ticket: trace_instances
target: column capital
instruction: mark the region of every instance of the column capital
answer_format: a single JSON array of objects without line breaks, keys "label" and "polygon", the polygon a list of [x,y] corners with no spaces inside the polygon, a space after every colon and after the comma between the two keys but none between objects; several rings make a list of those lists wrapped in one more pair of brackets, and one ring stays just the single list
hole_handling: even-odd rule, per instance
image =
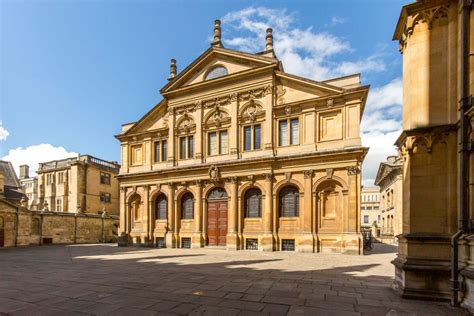
[{"label": "column capital", "polygon": [[238,181],[238,177],[232,176],[233,177],[229,177],[225,180],[227,180],[227,182],[234,184],[236,184]]},{"label": "column capital", "polygon": [[303,172],[305,180],[306,179],[311,179],[313,177],[314,171],[311,169],[307,170],[304,170]]},{"label": "column capital", "polygon": [[273,182],[273,174],[271,173],[267,173],[263,174],[263,175],[265,179],[266,180],[271,182],[272,180]]}]

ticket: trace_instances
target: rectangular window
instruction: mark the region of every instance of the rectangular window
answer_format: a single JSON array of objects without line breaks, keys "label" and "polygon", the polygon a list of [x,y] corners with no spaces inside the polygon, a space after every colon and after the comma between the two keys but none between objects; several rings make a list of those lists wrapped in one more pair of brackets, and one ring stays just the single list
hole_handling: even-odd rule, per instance
[{"label": "rectangular window", "polygon": [[100,202],[103,203],[111,203],[111,197],[110,193],[100,193]]},{"label": "rectangular window", "polygon": [[156,244],[157,248],[166,248],[165,239],[164,237],[157,237],[156,240]]},{"label": "rectangular window", "polygon": [[100,175],[100,183],[103,184],[110,185],[111,181],[110,176],[110,174],[101,172]]},{"label": "rectangular window", "polygon": [[295,251],[295,240],[293,239],[282,239],[282,245],[281,250],[284,251]]},{"label": "rectangular window", "polygon": [[61,204],[62,200],[61,199],[57,199],[56,202],[56,210],[57,212],[61,212],[62,210],[62,202]]},{"label": "rectangular window", "polygon": [[258,250],[258,239],[248,238],[246,240],[246,250]]},{"label": "rectangular window", "polygon": [[221,156],[223,154],[228,154],[228,135],[227,131],[221,131],[220,134],[220,145],[219,147]]},{"label": "rectangular window", "polygon": [[180,150],[179,155],[180,159],[186,159],[186,137],[180,137],[179,140],[179,146]]},{"label": "rectangular window", "polygon": [[193,136],[189,136],[188,139],[188,158],[193,158],[194,154],[194,143]]},{"label": "rectangular window", "polygon": [[160,142],[158,141],[156,142],[154,142],[154,162],[156,163],[160,162]]},{"label": "rectangular window", "polygon": [[167,142],[168,141],[164,140],[160,143],[162,143],[161,150],[162,148],[161,155],[162,155],[161,159],[162,163],[163,161],[167,161]]},{"label": "rectangular window", "polygon": [[249,126],[245,127],[244,128],[244,150],[246,151],[250,151],[251,149],[251,127]]},{"label": "rectangular window", "polygon": [[299,144],[299,120],[297,119],[291,119],[290,123],[291,127],[290,142],[291,145],[295,145]]},{"label": "rectangular window", "polygon": [[217,140],[217,134],[216,132],[212,132],[208,134],[208,153],[210,156],[217,155],[218,151]]},{"label": "rectangular window", "polygon": [[188,238],[182,238],[181,240],[182,242],[181,247],[184,248],[191,248],[191,238],[187,237]]},{"label": "rectangular window", "polygon": [[281,120],[283,121],[279,121],[279,146],[286,146],[289,144],[288,139],[288,125],[286,120]]},{"label": "rectangular window", "polygon": [[254,150],[262,148],[261,147],[261,127],[259,123],[258,125],[254,125],[254,138],[253,136],[254,144]]},{"label": "rectangular window", "polygon": [[364,223],[367,224],[369,223],[369,216],[368,215],[364,215]]}]

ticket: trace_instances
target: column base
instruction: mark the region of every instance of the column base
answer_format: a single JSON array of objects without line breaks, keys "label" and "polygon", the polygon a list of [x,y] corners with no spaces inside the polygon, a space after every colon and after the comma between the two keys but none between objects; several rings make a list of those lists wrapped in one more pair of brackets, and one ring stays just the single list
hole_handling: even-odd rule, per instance
[{"label": "column base", "polygon": [[270,233],[266,233],[261,236],[258,247],[260,251],[267,251],[269,252],[274,251],[274,242],[273,235]]},{"label": "column base", "polygon": [[226,237],[226,246],[227,250],[239,250],[239,239],[236,233],[228,233]]},{"label": "column base", "polygon": [[358,233],[344,233],[343,235],[341,249],[341,253],[345,254],[356,255],[363,255],[363,238],[362,234]]},{"label": "column base", "polygon": [[204,240],[201,233],[194,233],[192,237],[191,249],[192,248],[202,248],[204,245]]},{"label": "column base", "polygon": [[167,249],[168,248],[176,248],[176,239],[175,235],[172,231],[168,231],[166,234],[165,239]]},{"label": "column base", "polygon": [[391,262],[395,267],[395,279],[392,287],[399,295],[405,298],[436,300],[449,300],[452,294],[450,289],[451,257],[450,235],[441,234],[414,233],[412,234],[405,234],[398,236],[400,247],[399,255]]}]

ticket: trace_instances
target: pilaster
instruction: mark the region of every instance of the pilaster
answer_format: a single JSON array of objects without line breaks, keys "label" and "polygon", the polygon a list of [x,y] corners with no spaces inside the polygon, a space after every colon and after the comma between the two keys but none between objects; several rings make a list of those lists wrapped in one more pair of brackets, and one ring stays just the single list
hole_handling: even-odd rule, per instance
[{"label": "pilaster", "polygon": [[299,239],[297,250],[299,252],[314,252],[314,240],[312,232],[312,216],[313,212],[312,199],[312,186],[313,170],[304,170],[303,172],[304,178],[303,188],[304,187],[303,205],[300,209],[301,226],[302,233]]},{"label": "pilaster", "polygon": [[273,192],[273,176],[270,172],[264,175],[265,179],[265,197],[262,222],[263,222],[263,229],[262,236],[260,242],[259,249],[263,251],[273,251],[274,247],[273,231],[273,198],[272,200]]},{"label": "pilaster", "polygon": [[227,249],[232,250],[237,250],[239,246],[237,235],[237,221],[238,199],[238,181],[237,177],[229,177],[228,180],[230,188],[230,205],[228,219],[228,232],[226,237],[226,241]]},{"label": "pilaster", "polygon": [[196,201],[194,213],[194,221],[195,227],[193,236],[192,241],[192,248],[200,248],[204,246],[204,240],[202,234],[202,216],[203,212],[202,189],[202,181],[197,179],[196,184]]}]

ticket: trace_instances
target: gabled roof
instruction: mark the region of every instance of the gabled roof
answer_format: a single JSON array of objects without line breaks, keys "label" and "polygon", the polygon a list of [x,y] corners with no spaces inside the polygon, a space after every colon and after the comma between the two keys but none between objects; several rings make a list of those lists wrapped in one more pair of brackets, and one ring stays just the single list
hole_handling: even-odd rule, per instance
[{"label": "gabled roof", "polygon": [[186,82],[186,80],[190,78],[196,69],[217,57],[222,56],[234,58],[253,63],[259,66],[271,65],[272,64],[279,65],[279,61],[275,58],[243,52],[221,47],[216,47],[212,46],[197,58],[174,78],[163,87],[160,91],[163,94],[168,92],[179,87]]},{"label": "gabled roof", "polygon": [[381,186],[382,181],[390,174],[395,171],[403,169],[402,168],[402,163],[399,159],[395,159],[393,160],[388,160],[380,163],[376,178],[374,182],[375,185],[380,186]]},{"label": "gabled roof", "polygon": [[167,105],[166,99],[162,99],[159,103],[154,106],[136,122],[132,123],[132,126],[125,131],[114,136],[119,139],[120,139],[120,137],[133,134],[139,127],[143,125],[150,116],[154,113],[159,111],[163,107]]},{"label": "gabled roof", "polygon": [[12,165],[10,161],[4,161],[0,160],[0,172],[4,177],[4,197],[9,200],[20,201],[24,194],[22,190],[20,182],[16,174]]},{"label": "gabled roof", "polygon": [[326,91],[329,93],[340,93],[344,91],[344,89],[336,86],[321,82],[302,77],[279,71],[274,72],[278,78],[282,78],[297,82],[308,86],[315,87],[324,91]]}]

